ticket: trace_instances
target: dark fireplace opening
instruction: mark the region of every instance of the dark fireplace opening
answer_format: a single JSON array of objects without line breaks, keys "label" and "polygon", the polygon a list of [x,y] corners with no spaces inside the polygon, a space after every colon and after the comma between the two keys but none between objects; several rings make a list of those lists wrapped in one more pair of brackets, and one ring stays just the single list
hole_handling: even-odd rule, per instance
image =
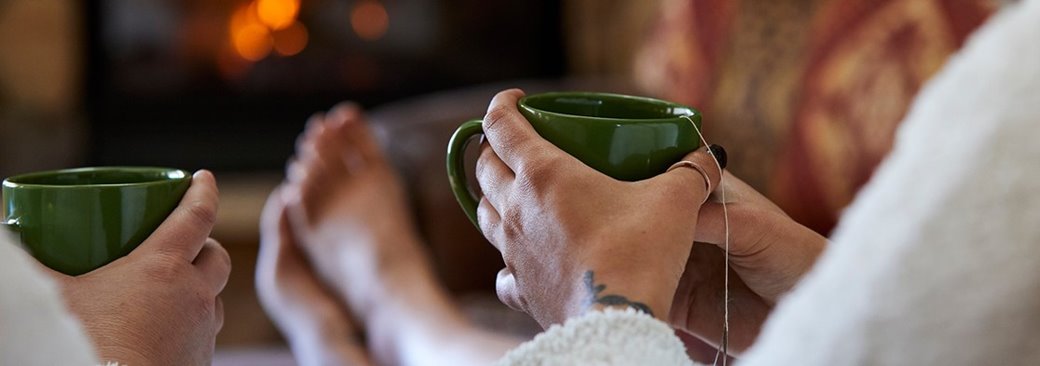
[{"label": "dark fireplace opening", "polygon": [[280,169],[292,151],[294,140],[310,114],[327,109],[339,101],[353,100],[367,107],[438,90],[506,80],[558,78],[565,73],[560,1],[497,2],[472,0],[87,0],[85,6],[87,68],[84,99],[90,131],[88,163],[94,165],[154,165],[241,172]]}]

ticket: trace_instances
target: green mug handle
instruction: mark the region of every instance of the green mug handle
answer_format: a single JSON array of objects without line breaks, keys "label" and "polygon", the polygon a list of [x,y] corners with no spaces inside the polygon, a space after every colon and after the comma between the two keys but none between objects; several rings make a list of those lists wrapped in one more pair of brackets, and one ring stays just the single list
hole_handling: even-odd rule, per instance
[{"label": "green mug handle", "polygon": [[483,133],[482,120],[475,119],[463,123],[454,133],[449,141],[446,160],[448,176],[451,188],[457,200],[470,221],[479,229],[476,212],[480,199],[468,188],[464,167],[465,150],[469,143],[475,135]]}]

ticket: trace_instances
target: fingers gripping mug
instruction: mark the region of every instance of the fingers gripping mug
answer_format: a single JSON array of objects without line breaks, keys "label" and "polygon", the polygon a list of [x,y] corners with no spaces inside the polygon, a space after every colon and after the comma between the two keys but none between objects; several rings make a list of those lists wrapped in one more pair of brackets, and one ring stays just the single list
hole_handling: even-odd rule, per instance
[{"label": "fingers gripping mug", "polygon": [[[518,110],[531,124],[539,135],[592,168],[618,180],[635,181],[646,179],[664,172],[668,167],[699,147],[701,116],[694,108],[657,99],[606,93],[578,92],[555,92],[525,96],[518,101]],[[447,171],[452,191],[471,222],[477,225],[476,212],[479,199],[468,187],[463,162],[465,148],[473,137],[483,132],[482,120],[476,119],[461,124],[450,139],[447,156]]]},{"label": "fingers gripping mug", "polygon": [[69,275],[83,274],[126,255],[146,239],[176,207],[191,183],[191,176],[187,171],[164,168],[121,167],[85,168],[33,173],[12,177],[3,181],[2,196],[4,218],[0,223],[15,233],[33,256],[46,266]]}]

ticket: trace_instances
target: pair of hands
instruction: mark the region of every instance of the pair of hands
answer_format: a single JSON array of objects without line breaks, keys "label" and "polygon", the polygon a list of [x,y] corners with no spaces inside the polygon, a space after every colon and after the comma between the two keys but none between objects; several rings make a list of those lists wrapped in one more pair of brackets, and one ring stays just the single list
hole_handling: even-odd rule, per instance
[{"label": "pair of hands", "polygon": [[[683,166],[642,182],[620,182],[595,171],[540,137],[515,107],[524,92],[510,89],[494,96],[484,123],[485,136],[476,174],[484,195],[478,208],[478,221],[484,234],[502,254],[506,267],[498,274],[497,287],[499,298],[512,308],[529,313],[544,327],[599,307],[634,307],[711,342],[720,340],[722,327],[724,219],[720,196],[711,194],[722,178],[713,158],[703,148],[684,157],[705,173]],[[794,222],[779,208],[727,172],[725,186],[730,222],[730,262],[735,275],[731,280],[730,348],[738,352],[749,346],[778,298],[792,287],[811,266],[827,242],[825,238]]]},{"label": "pair of hands", "polygon": [[211,362],[216,336],[223,324],[223,307],[219,294],[227,283],[231,268],[230,256],[220,244],[208,237],[215,223],[219,200],[215,179],[210,172],[200,171],[194,175],[191,186],[175,210],[148,239],[128,255],[92,272],[76,277],[67,276],[40,265],[41,270],[47,273],[61,285],[63,296],[70,311],[78,317],[92,340],[102,362],[115,362],[132,365],[203,365]]}]

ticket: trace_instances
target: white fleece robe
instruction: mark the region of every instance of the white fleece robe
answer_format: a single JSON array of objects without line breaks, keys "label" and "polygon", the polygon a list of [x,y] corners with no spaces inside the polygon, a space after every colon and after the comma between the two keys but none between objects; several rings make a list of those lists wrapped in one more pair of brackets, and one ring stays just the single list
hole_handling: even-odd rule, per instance
[{"label": "white fleece robe", "polygon": [[[984,26],[922,92],[899,131],[893,152],[844,215],[831,244],[805,279],[778,305],[756,343],[739,363],[750,365],[1040,365],[1040,49],[1040,0],[1027,0],[1003,10]],[[24,255],[0,235],[0,365],[90,365],[96,360],[79,325],[64,309],[52,283],[34,270]],[[691,365],[680,342],[666,324],[634,311],[594,312],[554,327],[505,355],[500,365]]]},{"label": "white fleece robe", "polygon": [[[844,214],[830,245],[814,268],[775,309],[755,345],[738,362],[745,365],[1040,365],[1040,0],[1029,0],[1008,7],[993,17],[921,92],[899,131],[893,151]],[[624,314],[590,314],[555,328],[507,354],[501,365],[568,365],[575,364],[638,365],[689,364],[674,358],[683,350],[669,328],[649,325],[657,321],[631,312]]]},{"label": "white fleece robe", "polygon": [[66,309],[55,283],[34,267],[33,260],[23,250],[15,245],[6,231],[0,226],[0,365],[96,365],[93,348],[85,336],[79,322]]}]

